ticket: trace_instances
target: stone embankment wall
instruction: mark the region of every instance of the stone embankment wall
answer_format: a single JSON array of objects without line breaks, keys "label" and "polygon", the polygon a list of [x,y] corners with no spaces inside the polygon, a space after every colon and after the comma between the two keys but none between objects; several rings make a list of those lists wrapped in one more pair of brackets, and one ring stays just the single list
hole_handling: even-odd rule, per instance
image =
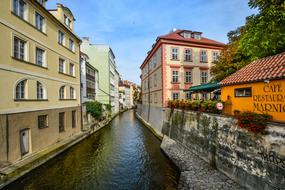
[{"label": "stone embankment wall", "polygon": [[[220,115],[210,114],[188,111],[177,110],[171,111],[170,109],[160,108],[162,113],[162,118],[156,118],[156,120],[162,120],[162,122],[150,122],[152,126],[158,130],[161,129],[162,134],[166,135],[177,142],[195,153],[232,179],[247,188],[260,190],[265,189],[285,189],[285,125],[270,123],[267,130],[268,134],[264,135],[251,133],[237,126],[237,121],[233,118]],[[156,113],[151,113],[149,117],[155,117]],[[145,118],[145,114],[141,117]]]}]

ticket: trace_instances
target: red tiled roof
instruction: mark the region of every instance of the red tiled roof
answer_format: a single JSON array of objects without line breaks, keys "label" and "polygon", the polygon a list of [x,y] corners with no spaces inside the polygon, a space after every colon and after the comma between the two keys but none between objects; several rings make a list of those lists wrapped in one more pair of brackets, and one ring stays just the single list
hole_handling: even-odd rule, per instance
[{"label": "red tiled roof", "polygon": [[226,78],[219,83],[223,86],[224,86],[243,83],[256,82],[266,80],[278,79],[285,78],[285,52],[283,52],[283,53],[272,56],[259,59],[255,61],[244,67],[235,73]]},{"label": "red tiled roof", "polygon": [[201,39],[188,38],[184,38],[181,34],[182,32],[186,31],[193,33],[200,33],[201,35],[201,32],[196,32],[185,30],[177,30],[175,31],[165,35],[160,36],[157,38],[161,39],[176,40],[185,42],[189,42],[203,44],[207,44],[217,46],[224,46],[225,44],[220,42],[203,37],[201,37]]}]

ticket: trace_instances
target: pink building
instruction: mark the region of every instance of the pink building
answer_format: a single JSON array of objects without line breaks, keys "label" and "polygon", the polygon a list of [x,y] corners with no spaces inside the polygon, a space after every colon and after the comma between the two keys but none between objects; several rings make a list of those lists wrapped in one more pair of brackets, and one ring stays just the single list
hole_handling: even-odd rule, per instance
[{"label": "pink building", "polygon": [[198,32],[186,30],[176,30],[168,34],[157,37],[155,44],[152,47],[140,68],[142,72],[141,76],[142,96],[142,103],[158,107],[167,107],[167,100],[184,99],[191,99],[193,95],[188,92],[183,91],[190,88],[189,87],[198,85],[209,82],[211,77],[210,74],[210,68],[215,60],[217,60],[221,51],[225,44],[203,37],[202,32]]}]

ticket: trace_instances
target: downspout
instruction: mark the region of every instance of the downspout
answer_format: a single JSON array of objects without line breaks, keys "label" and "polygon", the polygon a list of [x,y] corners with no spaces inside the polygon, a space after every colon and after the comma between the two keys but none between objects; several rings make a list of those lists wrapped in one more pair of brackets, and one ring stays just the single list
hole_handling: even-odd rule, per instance
[{"label": "downspout", "polygon": [[7,155],[6,153],[7,160],[8,162],[9,158],[9,122],[8,113],[6,116],[6,149]]},{"label": "downspout", "polygon": [[[80,90],[80,106],[81,114],[80,112],[81,122],[81,131],[83,131],[83,111],[82,96],[82,90],[81,81],[82,83],[81,78],[81,58],[80,51],[81,53],[80,47],[81,43],[79,46],[79,74]],[[86,63],[85,64],[86,66]]]}]

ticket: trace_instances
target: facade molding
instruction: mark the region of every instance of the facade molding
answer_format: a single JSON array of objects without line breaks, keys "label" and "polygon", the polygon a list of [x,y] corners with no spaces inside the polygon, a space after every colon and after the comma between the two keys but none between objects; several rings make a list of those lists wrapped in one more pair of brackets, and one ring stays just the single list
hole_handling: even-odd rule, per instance
[{"label": "facade molding", "polygon": [[[60,79],[53,77],[47,76],[49,75],[44,75],[28,71],[23,70],[21,69],[17,69],[13,67],[5,65],[1,65],[0,63],[0,71],[2,70],[7,72],[11,72],[21,74],[27,75],[33,77],[41,78],[46,80],[50,80],[58,82],[64,83],[71,85],[79,86],[80,84],[72,82],[65,80]],[[22,78],[27,78],[26,76]]]}]

